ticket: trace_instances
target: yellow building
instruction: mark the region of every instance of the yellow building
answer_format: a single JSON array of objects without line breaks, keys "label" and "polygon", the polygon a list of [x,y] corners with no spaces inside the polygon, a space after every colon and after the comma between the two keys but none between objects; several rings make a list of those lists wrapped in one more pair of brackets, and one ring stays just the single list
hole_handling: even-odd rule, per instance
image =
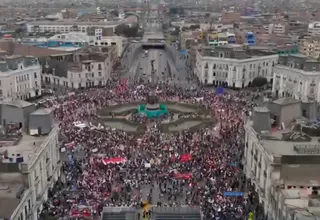
[{"label": "yellow building", "polygon": [[299,49],[300,53],[304,54],[305,55],[314,59],[318,59],[320,55],[320,37],[306,37],[303,39],[299,40]]}]

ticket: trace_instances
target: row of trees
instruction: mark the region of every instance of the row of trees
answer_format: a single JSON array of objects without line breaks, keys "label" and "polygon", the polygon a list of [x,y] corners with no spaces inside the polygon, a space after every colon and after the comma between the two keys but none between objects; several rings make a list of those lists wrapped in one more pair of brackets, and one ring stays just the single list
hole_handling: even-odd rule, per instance
[{"label": "row of trees", "polygon": [[126,24],[121,24],[116,27],[115,32],[117,35],[121,35],[127,37],[140,37],[142,33],[139,33],[139,29],[138,25],[132,26],[130,26]]}]

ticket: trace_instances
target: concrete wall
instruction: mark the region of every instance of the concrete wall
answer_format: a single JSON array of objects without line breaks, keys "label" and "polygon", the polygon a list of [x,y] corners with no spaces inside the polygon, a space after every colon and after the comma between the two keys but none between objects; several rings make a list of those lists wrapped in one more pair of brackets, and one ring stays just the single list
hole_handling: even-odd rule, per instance
[{"label": "concrete wall", "polygon": [[41,129],[41,133],[44,134],[49,134],[51,130],[52,126],[52,123],[53,119],[52,114],[47,114],[49,115],[31,115],[30,118],[29,129]]},{"label": "concrete wall", "polygon": [[16,124],[22,123],[23,128],[25,128],[25,121],[24,116],[23,109],[20,108],[12,105],[3,105],[1,106],[2,110],[2,118],[1,124],[2,126],[6,126],[11,123],[18,123]]}]

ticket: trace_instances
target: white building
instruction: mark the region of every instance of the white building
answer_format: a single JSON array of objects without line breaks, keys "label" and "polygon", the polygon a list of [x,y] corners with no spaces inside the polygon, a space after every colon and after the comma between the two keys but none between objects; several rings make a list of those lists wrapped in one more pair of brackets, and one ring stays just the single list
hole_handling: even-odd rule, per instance
[{"label": "white building", "polygon": [[[42,209],[43,204],[48,198],[48,191],[58,179],[60,175],[61,164],[60,159],[58,143],[58,135],[59,129],[55,126],[48,136],[35,137],[24,135],[18,145],[1,148],[1,150],[6,151],[10,158],[10,161],[4,159],[1,164],[10,163],[12,167],[17,166],[18,170],[17,172],[1,172],[0,175],[1,176],[0,181],[1,185],[6,187],[6,189],[0,188],[0,207],[2,208],[6,207],[5,212],[0,211],[2,216],[12,220],[37,220]],[[23,162],[18,164],[13,157],[19,157],[23,157]]]},{"label": "white building", "polygon": [[268,25],[268,28],[265,29],[267,30],[269,34],[279,34],[281,35],[286,33],[287,31],[288,26],[286,24],[280,23],[273,23],[271,24]]},{"label": "white building", "polygon": [[11,57],[7,57],[2,61],[0,61],[0,96],[3,98],[16,98],[25,100],[26,99],[37,97],[41,95],[41,73],[42,69],[39,63],[37,58],[31,57],[27,57],[13,56]]},{"label": "white building", "polygon": [[39,32],[41,33],[48,32],[59,33],[80,32],[87,33],[87,29],[90,27],[105,28],[113,28],[113,31],[115,31],[115,27],[121,23],[117,22],[90,22],[74,20],[59,20],[57,21],[34,21],[27,24],[27,29],[28,33],[35,33]]},{"label": "white building", "polygon": [[[319,147],[317,143],[317,139],[313,139],[309,142],[300,140],[298,144],[293,139],[299,139],[299,134],[293,135],[290,129],[280,130],[270,128],[270,113],[267,108],[256,107],[254,111],[252,121],[249,119],[245,125],[245,146],[243,162],[245,175],[249,179],[254,186],[259,196],[259,203],[264,207],[265,215],[271,220],[284,220],[299,219],[297,213],[305,211],[305,216],[312,216],[310,198],[313,191],[319,189],[320,183],[317,176],[320,171],[319,163],[313,161],[319,161],[320,151]],[[282,108],[281,113],[285,117],[291,114],[292,109],[299,113],[300,103],[287,104],[287,98],[283,98],[275,102],[274,106]],[[286,133],[288,137],[294,137],[292,139],[282,140],[282,133]],[[317,206],[319,212],[319,198],[316,194]],[[311,152],[312,146],[317,148],[315,152]],[[307,151],[300,151],[299,147]],[[269,128],[267,128],[268,122],[269,120]],[[261,127],[260,131],[256,127]],[[268,114],[267,118],[263,118]],[[270,108],[274,110],[277,108]]]},{"label": "white building", "polygon": [[208,48],[202,49],[196,52],[196,66],[194,72],[202,83],[217,86],[231,87],[238,88],[250,87],[254,78],[258,76],[262,76],[268,79],[269,82],[272,83],[273,75],[273,67],[278,61],[278,54],[251,49],[251,50],[244,49],[239,45],[229,45],[213,48]]},{"label": "white building", "polygon": [[84,48],[80,50],[70,54],[60,55],[55,55],[51,56],[51,59],[43,60],[44,66],[42,77],[42,81],[45,86],[51,86],[56,87],[58,86],[79,89],[77,88],[82,88],[98,86],[104,86],[110,78],[115,63],[118,59],[116,47],[112,46],[100,48],[96,47]]},{"label": "white building", "polygon": [[273,87],[272,91],[274,96],[279,97],[283,97],[288,96],[305,102],[312,101],[320,102],[320,62],[313,60],[311,60],[307,57],[303,55],[289,55],[291,56],[279,57],[279,65],[275,66],[274,71],[274,76]]},{"label": "white building", "polygon": [[312,36],[316,36],[320,35],[320,22],[313,22],[309,24],[308,27],[308,34],[310,34]]},{"label": "white building", "polygon": [[90,41],[89,45],[94,46],[116,46],[117,50],[118,57],[120,57],[122,54],[128,43],[128,42],[127,38],[120,36],[103,36],[102,34],[102,30],[100,29],[95,29],[95,35]]},{"label": "white building", "polygon": [[[48,39],[48,45],[56,45],[52,43],[60,42],[60,46],[52,47],[50,47],[50,50],[54,48],[58,50],[62,50],[63,43],[66,44],[72,44],[76,49],[81,47],[85,45],[96,46],[103,47],[116,46],[118,56],[119,58],[127,46],[128,42],[127,38],[120,36],[103,36],[103,30],[101,29],[95,29],[94,32],[95,30],[94,36],[89,36],[88,34],[84,33],[73,32],[61,34],[57,34],[53,36]],[[72,49],[70,46],[68,47]]]}]

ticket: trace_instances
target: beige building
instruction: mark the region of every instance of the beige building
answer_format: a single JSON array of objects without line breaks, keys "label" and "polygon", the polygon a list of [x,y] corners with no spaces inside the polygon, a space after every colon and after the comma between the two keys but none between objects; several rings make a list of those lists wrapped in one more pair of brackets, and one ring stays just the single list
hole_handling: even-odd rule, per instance
[{"label": "beige building", "polygon": [[283,35],[281,34],[286,34],[288,30],[288,24],[279,22],[280,23],[272,23],[267,26],[266,30],[267,30],[269,34],[278,34]]},{"label": "beige building", "polygon": [[305,37],[305,38],[300,40],[299,43],[299,51],[303,54],[309,57],[316,59],[318,59],[320,54],[320,36],[316,36],[318,37]]}]

